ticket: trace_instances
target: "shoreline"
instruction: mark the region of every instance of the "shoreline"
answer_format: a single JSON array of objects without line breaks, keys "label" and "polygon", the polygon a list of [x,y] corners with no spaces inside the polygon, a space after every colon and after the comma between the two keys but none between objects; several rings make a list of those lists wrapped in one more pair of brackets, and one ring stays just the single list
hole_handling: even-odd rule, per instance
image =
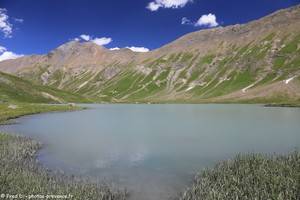
[{"label": "shoreline", "polygon": [[[41,165],[37,160],[37,152],[42,148],[42,144],[37,141],[26,137],[4,133],[0,133],[0,147],[4,144],[10,144],[2,138],[10,140],[13,144],[12,149],[16,153],[15,157],[22,158],[19,160],[10,160],[0,150],[0,158],[5,161],[0,163],[1,168],[3,171],[0,176],[1,184],[4,175],[10,171],[5,171],[5,169],[10,170],[17,170],[12,172],[17,175],[17,180],[13,180],[12,183],[8,182],[6,184],[21,184],[27,181],[21,177],[25,174],[27,176],[32,176],[31,182],[25,185],[36,186],[33,184],[37,184],[37,190],[40,189],[42,193],[46,191],[53,194],[52,187],[60,188],[59,191],[73,191],[73,193],[80,196],[73,198],[78,200],[85,199],[87,193],[92,195],[87,199],[108,200],[125,200],[130,194],[125,190],[110,187],[110,185],[105,183],[98,183],[92,182],[87,178],[71,176],[67,176],[62,171],[61,173],[49,170]],[[212,188],[219,192],[220,196],[229,191],[223,191],[223,188],[215,188],[211,187],[220,181],[225,184],[231,182],[239,172],[248,173],[249,173],[248,168],[243,172],[244,168],[240,168],[236,169],[235,166],[239,165],[247,167],[253,162],[254,166],[260,164],[254,168],[256,169],[248,175],[257,178],[256,173],[260,174],[261,169],[266,170],[272,174],[269,178],[270,182],[263,183],[273,185],[277,182],[272,183],[274,177],[272,170],[279,169],[275,167],[271,169],[263,164],[267,162],[274,162],[277,167],[275,162],[279,159],[285,160],[285,157],[289,158],[291,156],[298,159],[297,161],[299,166],[300,162],[300,154],[297,152],[290,154],[284,156],[278,155],[277,157],[273,156],[268,156],[260,154],[240,155],[228,161],[221,161],[214,167],[200,172],[200,175],[195,176],[194,183],[187,186],[187,188],[182,195],[178,196],[178,199],[183,200],[196,200],[201,196],[193,196],[193,192],[197,191],[197,194],[201,195],[207,199],[214,199],[209,196],[205,196],[210,192],[204,193],[199,185],[207,184],[211,186],[206,188],[206,191],[211,191],[208,189]],[[12,119],[28,115],[51,112],[60,112],[82,110],[83,108],[79,107],[71,109],[62,104],[60,108],[69,108],[66,110],[56,110],[53,106],[53,110],[45,109],[37,110],[35,113],[29,112],[18,116],[14,115]],[[250,190],[244,182],[243,177],[236,177],[241,180],[236,190]],[[10,194],[14,194],[17,192],[9,191],[3,191],[8,189],[0,185],[0,193]],[[283,167],[287,168],[290,164],[278,162],[278,167]],[[211,177],[217,177],[216,182],[212,182],[206,183],[207,178],[211,179]],[[287,186],[286,188],[290,190],[290,194],[294,194],[293,190]],[[275,187],[279,193],[286,192]],[[263,184],[259,185],[253,185],[259,189]],[[278,177],[284,182],[284,177]],[[4,152],[11,152],[7,148]],[[232,169],[230,172],[223,169]],[[40,105],[45,106],[49,104],[38,104]],[[256,197],[262,197],[260,193]],[[22,194],[22,191],[16,191],[21,194]],[[17,155],[20,151],[22,155]],[[52,184],[56,184],[55,186],[51,186],[48,188]],[[229,185],[227,189],[232,189]],[[241,193],[239,197],[239,198],[243,197]],[[6,148],[0,148],[2,151]],[[18,147],[14,147],[16,143]],[[296,169],[288,169],[291,171]],[[265,188],[261,188],[264,192]],[[230,183],[234,185],[235,183]]]},{"label": "shoreline", "polygon": [[270,103],[272,104],[265,104],[264,107],[280,107],[285,108],[283,107],[290,108],[300,108],[300,104],[294,103],[296,104],[282,103],[277,103],[279,104],[275,103]]},{"label": "shoreline", "polygon": [[97,181],[92,181],[87,178],[66,175],[62,172],[53,171],[46,168],[39,163],[37,159],[37,152],[42,148],[42,144],[30,138],[22,136],[4,133],[0,133],[0,148],[1,146],[0,157],[1,161],[0,166],[0,193],[6,195],[5,198],[9,199],[13,199],[13,195],[20,195],[28,197],[20,199],[30,199],[29,196],[40,196],[51,195],[64,198],[61,199],[75,199],[82,200],[80,199],[103,200],[125,200],[128,196],[126,189],[123,190],[115,188],[109,183]]},{"label": "shoreline", "polygon": [[13,123],[14,123],[13,120],[25,116],[39,114],[43,113],[60,112],[70,112],[82,110],[87,109],[87,108],[79,106],[73,106],[66,104],[39,104],[19,103],[15,103],[17,104],[11,103],[12,104],[6,103],[0,103],[0,126],[3,125],[7,125]]},{"label": "shoreline", "polygon": [[[37,197],[38,198],[46,198],[45,194],[64,199],[77,199],[79,200],[87,198],[93,200],[125,200],[129,195],[126,189],[123,190],[115,188],[110,184],[101,181],[92,181],[87,178],[70,175],[66,175],[62,172],[50,170],[41,165],[37,159],[38,151],[42,149],[43,144],[33,139],[23,136],[0,132],[0,161],[0,172],[0,193],[7,195],[3,198],[14,198],[16,194],[28,196],[25,199]],[[12,120],[25,116],[44,113],[59,112],[68,112],[82,110],[87,108],[80,106],[72,106],[65,104],[0,104],[1,108],[6,107],[6,110],[2,110],[1,114],[5,113],[5,115],[0,117],[0,125],[8,125],[14,122]],[[5,183],[7,176],[12,173],[14,175],[9,182]],[[28,190],[33,191],[31,194],[28,194]],[[18,185],[24,183],[27,183],[23,185]],[[30,189],[26,188],[30,185]],[[11,184],[11,187],[6,186]],[[16,189],[11,191],[11,188]],[[69,192],[73,190],[72,194]],[[64,194],[61,193],[65,190]],[[5,185],[2,185],[3,181]]]},{"label": "shoreline", "polygon": [[224,104],[233,105],[257,105],[265,107],[288,107],[295,108],[300,107],[300,103],[276,103],[256,102],[250,102],[246,101],[236,102],[226,102],[228,101],[223,102],[207,101],[200,102],[196,102],[190,101],[192,102],[181,101],[157,102],[153,101],[155,102],[148,101],[150,102],[144,101],[146,102],[129,102],[123,101],[125,102],[96,102],[88,103],[92,105],[95,104],[105,105],[109,104],[122,105],[122,104],[127,105],[209,105],[207,104],[216,105]]}]

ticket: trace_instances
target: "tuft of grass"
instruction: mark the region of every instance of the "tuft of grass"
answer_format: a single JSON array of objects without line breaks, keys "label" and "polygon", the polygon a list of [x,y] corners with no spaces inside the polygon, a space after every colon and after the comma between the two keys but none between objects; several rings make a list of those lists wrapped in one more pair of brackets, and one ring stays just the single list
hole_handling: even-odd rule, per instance
[{"label": "tuft of grass", "polygon": [[194,55],[192,53],[186,52],[184,53],[183,54],[181,58],[180,62],[184,63],[187,62],[192,59]]},{"label": "tuft of grass", "polygon": [[274,59],[274,65],[275,69],[277,69],[284,66],[285,61],[286,63],[286,58],[284,57],[276,57],[278,58]]},{"label": "tuft of grass", "polygon": [[114,189],[108,184],[104,183],[92,182],[88,180],[75,177],[66,176],[60,172],[52,172],[44,168],[39,164],[37,162],[35,156],[41,145],[37,142],[27,138],[0,133],[0,193],[5,194],[39,195],[66,195],[69,199],[80,200],[84,199],[95,200],[125,200],[128,195],[126,191]]},{"label": "tuft of grass", "polygon": [[272,32],[274,33],[271,33],[264,38],[263,41],[272,41],[273,39],[276,35],[276,33]]},{"label": "tuft of grass", "polygon": [[196,200],[235,199],[275,199],[279,200],[294,199],[299,199],[300,193],[300,153],[296,151],[284,156],[282,155],[264,156],[266,155],[257,154],[239,155],[232,160],[222,162],[218,164],[212,169],[205,170],[200,174],[196,176],[193,185],[185,191],[180,200]]}]

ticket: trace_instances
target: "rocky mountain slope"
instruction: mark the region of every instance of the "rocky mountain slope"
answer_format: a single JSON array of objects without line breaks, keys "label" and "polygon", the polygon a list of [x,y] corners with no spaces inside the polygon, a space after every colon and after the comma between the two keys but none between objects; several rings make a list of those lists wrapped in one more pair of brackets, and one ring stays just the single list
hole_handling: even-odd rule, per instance
[{"label": "rocky mountain slope", "polygon": [[28,56],[17,59],[0,62],[0,70],[41,85],[66,91],[70,93],[83,96],[97,102],[103,101],[110,102],[261,102],[265,103],[300,102],[300,5],[276,12],[259,20],[254,21],[247,24],[222,27],[194,32],[186,35],[158,49],[145,53],[136,53],[126,49],[112,51],[90,42],[82,42],[72,41],[62,45],[46,55],[38,55]]},{"label": "rocky mountain slope", "polygon": [[62,91],[51,87],[38,85],[26,80],[24,80],[15,76],[7,74],[0,72],[0,103],[7,102],[14,102],[37,103],[55,103],[78,102],[89,102],[89,100],[79,95],[73,94],[69,92]]}]

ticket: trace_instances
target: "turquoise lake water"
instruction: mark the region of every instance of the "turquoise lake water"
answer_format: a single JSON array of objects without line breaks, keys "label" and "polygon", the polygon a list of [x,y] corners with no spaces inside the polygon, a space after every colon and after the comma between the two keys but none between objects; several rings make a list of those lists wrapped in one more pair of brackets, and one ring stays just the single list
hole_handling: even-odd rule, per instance
[{"label": "turquoise lake water", "polygon": [[40,141],[45,144],[38,157],[39,161],[48,168],[56,170],[60,169],[69,173],[97,178],[111,182],[120,187],[126,186],[131,193],[131,199],[138,200],[166,200],[172,198],[184,190],[191,182],[195,173],[206,167],[210,167],[221,160],[231,158],[240,153],[256,152],[265,153],[286,153],[300,148],[300,108],[268,108],[258,105],[225,105],[219,104],[189,105],[145,105],[107,104],[95,105],[86,105],[89,109],[75,112],[55,113],[50,113],[28,116],[18,119],[19,123],[0,127],[0,129],[9,132],[29,136]]}]

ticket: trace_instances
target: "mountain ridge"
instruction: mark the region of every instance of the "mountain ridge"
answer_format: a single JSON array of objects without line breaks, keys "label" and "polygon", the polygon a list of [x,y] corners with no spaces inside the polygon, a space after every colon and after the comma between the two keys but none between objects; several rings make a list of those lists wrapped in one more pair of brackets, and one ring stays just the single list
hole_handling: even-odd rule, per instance
[{"label": "mountain ridge", "polygon": [[82,42],[72,41],[62,45],[45,55],[36,55],[0,62],[0,71],[12,74],[33,82],[66,91],[99,101],[114,102],[258,102],[300,102],[300,96],[300,5],[286,9],[280,10],[263,18],[245,24],[202,30],[187,34],[168,44],[147,53],[138,53],[123,49],[112,51],[91,42]]}]

